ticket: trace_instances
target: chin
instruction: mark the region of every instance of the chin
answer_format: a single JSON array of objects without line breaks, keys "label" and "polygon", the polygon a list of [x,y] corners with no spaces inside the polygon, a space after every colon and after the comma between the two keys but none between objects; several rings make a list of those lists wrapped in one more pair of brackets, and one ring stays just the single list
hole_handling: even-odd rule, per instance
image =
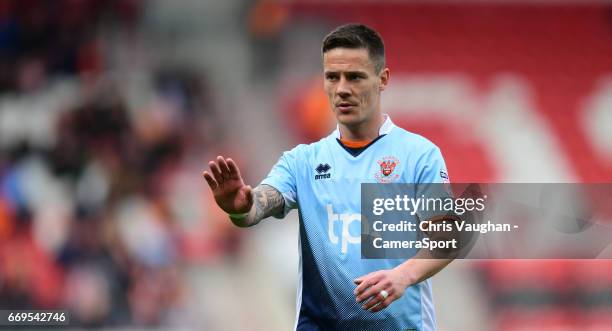
[{"label": "chin", "polygon": [[336,116],[338,123],[347,126],[354,126],[359,124],[363,122],[363,118],[361,118],[358,114],[348,113],[350,114],[345,114],[337,113]]}]

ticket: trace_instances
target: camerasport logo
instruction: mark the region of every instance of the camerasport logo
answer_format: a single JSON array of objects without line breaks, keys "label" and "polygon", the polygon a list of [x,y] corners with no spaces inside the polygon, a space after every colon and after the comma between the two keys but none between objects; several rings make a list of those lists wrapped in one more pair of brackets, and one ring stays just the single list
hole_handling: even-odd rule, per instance
[{"label": "camerasport logo", "polygon": [[396,157],[392,156],[387,156],[377,161],[379,168],[375,175],[375,179],[380,183],[389,183],[395,181],[399,179],[399,175],[395,170],[396,167],[399,166],[400,162]]}]

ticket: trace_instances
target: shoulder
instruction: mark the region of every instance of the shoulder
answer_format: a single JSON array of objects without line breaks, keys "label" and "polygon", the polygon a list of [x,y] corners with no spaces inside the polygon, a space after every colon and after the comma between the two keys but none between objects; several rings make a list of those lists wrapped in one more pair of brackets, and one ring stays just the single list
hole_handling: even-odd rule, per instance
[{"label": "shoulder", "polygon": [[330,142],[332,143],[336,140],[332,136],[328,136],[323,138],[318,141],[306,144],[300,144],[296,146],[290,150],[284,153],[285,155],[289,155],[294,158],[299,159],[306,159],[313,155],[315,155],[321,151],[329,146]]},{"label": "shoulder", "polygon": [[393,130],[390,134],[395,142],[401,144],[401,146],[407,149],[411,153],[421,153],[426,154],[434,152],[439,152],[440,150],[438,146],[424,136],[414,133],[408,131],[396,125]]},{"label": "shoulder", "polygon": [[448,177],[446,169],[445,162],[439,147],[428,139],[420,135],[410,132],[396,126],[392,133],[396,133],[396,138],[401,145],[402,150],[401,155],[405,155],[406,164],[408,168],[412,170],[412,175],[408,174],[408,181],[416,183],[435,183],[448,181]]}]

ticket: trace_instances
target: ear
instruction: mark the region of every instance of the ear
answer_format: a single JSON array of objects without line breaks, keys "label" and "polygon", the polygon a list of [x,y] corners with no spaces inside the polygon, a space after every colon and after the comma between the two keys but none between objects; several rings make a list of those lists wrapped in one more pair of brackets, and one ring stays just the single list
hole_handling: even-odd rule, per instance
[{"label": "ear", "polygon": [[390,71],[389,68],[385,67],[381,72],[379,78],[380,76],[380,85],[379,90],[382,91],[386,88],[389,82],[390,75]]}]

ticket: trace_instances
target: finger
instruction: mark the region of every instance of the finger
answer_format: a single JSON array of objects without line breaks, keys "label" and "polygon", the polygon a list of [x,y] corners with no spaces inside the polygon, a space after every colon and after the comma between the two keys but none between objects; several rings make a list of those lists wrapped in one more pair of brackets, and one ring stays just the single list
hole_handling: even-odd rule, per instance
[{"label": "finger", "polygon": [[394,300],[395,302],[395,298],[390,295],[388,298],[381,302],[376,306],[369,310],[372,312],[378,312],[384,309],[390,305]]},{"label": "finger", "polygon": [[229,159],[228,157],[227,162],[230,171],[231,177],[237,179],[241,177],[241,175],[239,169],[235,163],[230,157]]},{"label": "finger", "polygon": [[368,310],[385,300],[385,298],[381,296],[383,295],[378,294],[371,297],[365,302],[363,303],[362,307],[364,310]]},{"label": "finger", "polygon": [[377,272],[372,272],[367,274],[366,274],[359,277],[355,279],[354,280],[353,282],[358,285],[368,278],[369,278],[376,275]]},{"label": "finger", "polygon": [[203,171],[203,176],[212,190],[216,189],[218,186],[217,182],[214,179],[207,171]]},{"label": "finger", "polygon": [[216,162],[212,161],[208,163],[211,170],[213,176],[219,185],[220,184],[223,182],[223,177],[221,173],[220,169]]},{"label": "finger", "polygon": [[366,289],[375,284],[375,283],[372,279],[368,278],[368,279],[363,280],[356,288],[354,291],[355,296],[357,297],[366,290]]},{"label": "finger", "polygon": [[224,179],[230,179],[230,170],[225,160],[222,156],[220,156],[217,158],[217,162],[223,175]]},{"label": "finger", "polygon": [[370,300],[366,301],[364,305],[363,304],[363,309],[368,310],[377,305],[381,303],[389,297],[384,297],[380,292],[380,290],[377,290],[370,298]]},{"label": "finger", "polygon": [[358,295],[356,298],[357,302],[361,302],[360,303],[364,302],[368,299],[380,293],[380,291],[384,289],[384,288],[381,284],[377,284],[373,286],[371,286],[366,290]]},{"label": "finger", "polygon": [[380,278],[375,273],[371,273],[369,274],[361,277],[357,279],[357,280],[361,279],[362,281],[357,287],[354,291],[354,294],[357,296],[367,289],[369,287],[373,285],[378,282],[378,278]]},{"label": "finger", "polygon": [[355,288],[354,293],[355,296],[357,297],[370,286],[371,286],[370,281],[372,281],[368,278],[369,279],[362,280],[359,285]]}]

